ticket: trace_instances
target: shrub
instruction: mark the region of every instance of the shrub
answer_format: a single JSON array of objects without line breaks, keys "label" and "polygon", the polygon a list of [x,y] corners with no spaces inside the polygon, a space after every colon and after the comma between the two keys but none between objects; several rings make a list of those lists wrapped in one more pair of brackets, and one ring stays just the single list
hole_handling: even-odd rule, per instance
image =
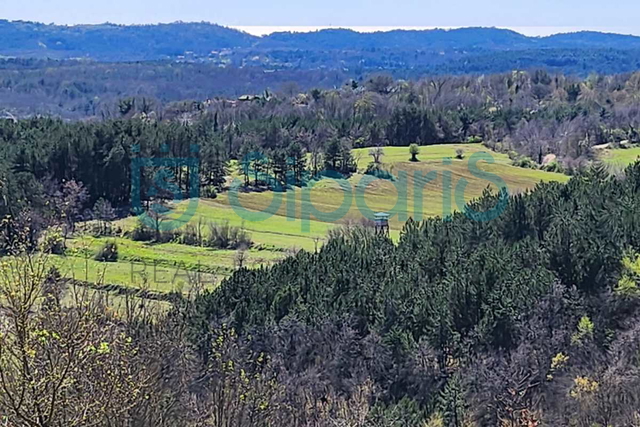
[{"label": "shrub", "polygon": [[219,223],[215,222],[211,222],[209,225],[209,235],[206,241],[207,246],[220,249],[236,249],[240,247],[248,248],[252,246],[252,242],[249,234],[242,227],[230,226],[228,222]]},{"label": "shrub", "polygon": [[564,169],[561,164],[556,161],[553,161],[543,166],[543,170],[548,171],[546,172],[565,173]]},{"label": "shrub", "polygon": [[150,241],[154,239],[155,233],[152,229],[146,226],[143,221],[139,220],[134,228],[130,233],[130,238],[135,241]]},{"label": "shrub", "polygon": [[215,186],[214,186],[208,185],[210,186],[206,186],[201,189],[201,197],[206,198],[213,199],[217,198],[217,192]]},{"label": "shrub", "polygon": [[64,239],[60,230],[58,229],[48,229],[45,233],[41,243],[41,248],[42,252],[61,255],[65,252],[65,244]]},{"label": "shrub", "polygon": [[202,240],[198,229],[195,225],[191,224],[186,224],[182,230],[176,230],[176,239],[178,243],[195,246],[198,246],[202,244]]},{"label": "shrub", "polygon": [[372,162],[368,164],[365,174],[368,175],[374,176],[381,179],[393,180],[393,174],[383,168],[381,164],[377,164]]},{"label": "shrub", "polygon": [[571,340],[572,344],[582,344],[585,339],[589,339],[593,337],[594,329],[594,324],[588,316],[583,316],[580,320],[577,327],[577,332],[572,335]]},{"label": "shrub", "polygon": [[118,259],[118,249],[116,241],[107,241],[100,249],[97,253],[94,258],[96,261],[107,262],[116,262]]},{"label": "shrub", "polygon": [[135,227],[128,234],[131,240],[138,241],[149,242],[153,241],[159,243],[166,243],[177,239],[179,235],[177,232],[165,230],[161,230],[157,231],[153,228],[149,227],[141,220],[139,220]]},{"label": "shrub", "polygon": [[519,157],[512,161],[512,165],[515,166],[523,168],[535,169],[537,166],[535,162],[530,158],[525,156],[521,156],[523,157]]},{"label": "shrub", "polygon": [[467,138],[467,142],[470,143],[481,143],[483,142],[483,138],[479,136],[477,136],[473,135],[475,136],[470,136]]},{"label": "shrub", "polygon": [[616,294],[626,297],[636,297],[640,296],[640,288],[637,286],[640,281],[640,256],[633,253],[629,253],[622,258],[623,269],[623,273],[615,289]]}]

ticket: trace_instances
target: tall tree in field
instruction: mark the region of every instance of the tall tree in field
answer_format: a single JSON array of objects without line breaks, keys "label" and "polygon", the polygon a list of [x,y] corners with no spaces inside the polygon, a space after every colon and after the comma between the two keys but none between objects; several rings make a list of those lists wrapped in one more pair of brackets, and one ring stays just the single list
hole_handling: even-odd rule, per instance
[{"label": "tall tree in field", "polygon": [[295,142],[288,147],[287,152],[288,157],[289,161],[293,174],[294,179],[296,184],[298,185],[302,184],[303,176],[306,170],[306,156],[300,144]]},{"label": "tall tree in field", "polygon": [[325,168],[332,171],[339,171],[340,162],[342,161],[342,153],[343,151],[341,145],[340,140],[334,137],[328,144],[325,148],[324,154]]}]

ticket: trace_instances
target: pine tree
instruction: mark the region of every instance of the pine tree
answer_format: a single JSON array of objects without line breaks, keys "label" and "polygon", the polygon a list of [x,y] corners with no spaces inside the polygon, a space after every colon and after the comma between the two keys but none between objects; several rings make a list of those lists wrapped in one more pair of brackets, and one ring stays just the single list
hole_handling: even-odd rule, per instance
[{"label": "pine tree", "polygon": [[459,373],[456,373],[450,377],[441,394],[439,401],[440,411],[442,412],[445,425],[452,427],[462,427],[464,424],[466,409],[466,404],[464,394],[464,392]]}]

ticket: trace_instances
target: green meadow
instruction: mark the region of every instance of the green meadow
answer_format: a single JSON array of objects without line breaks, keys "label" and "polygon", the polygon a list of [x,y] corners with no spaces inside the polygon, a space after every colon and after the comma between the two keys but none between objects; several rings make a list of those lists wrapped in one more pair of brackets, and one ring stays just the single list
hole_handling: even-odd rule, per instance
[{"label": "green meadow", "polygon": [[634,148],[622,149],[615,149],[611,150],[607,149],[602,151],[601,158],[603,160],[609,164],[621,167],[625,167],[630,164],[640,159],[640,147],[632,147]]},{"label": "green meadow", "polygon": [[[169,218],[180,224],[201,224],[205,234],[207,222],[224,222],[246,229],[255,245],[244,254],[244,266],[254,268],[276,262],[295,250],[314,250],[321,245],[329,230],[346,222],[357,221],[377,211],[390,212],[393,216],[390,221],[391,237],[396,239],[404,223],[410,217],[418,220],[428,217],[445,215],[459,208],[455,198],[469,201],[480,196],[485,189],[498,190],[498,185],[505,185],[511,194],[531,189],[541,181],[567,181],[567,175],[514,167],[506,154],[490,152],[481,143],[421,146],[417,162],[411,162],[408,147],[384,147],[383,167],[393,175],[393,180],[377,179],[363,173],[371,159],[366,148],[354,150],[359,172],[345,180],[326,178],[311,182],[304,188],[291,188],[284,192],[224,192],[215,199],[199,199],[195,211],[188,210],[189,200],[175,206]],[[117,263],[94,262],[93,256],[108,239],[81,236],[72,240],[65,256],[56,257],[55,261],[64,274],[87,281],[140,287],[144,281],[151,290],[162,292],[182,290],[189,281],[187,273],[199,272],[207,287],[212,287],[236,269],[237,250],[216,250],[173,243],[158,244],[138,242],[122,237],[115,238],[119,254]],[[139,219],[130,217],[118,221],[118,226],[125,231],[133,228]],[[464,159],[455,158],[457,149],[464,150]],[[237,170],[232,170],[231,175],[237,175]]]},{"label": "green meadow", "polygon": [[[458,193],[467,201],[479,197],[487,187],[494,191],[499,189],[495,183],[500,179],[512,194],[532,188],[541,181],[565,181],[569,178],[565,175],[511,166],[511,162],[505,154],[489,153],[481,144],[455,144],[422,147],[418,162],[409,162],[408,147],[386,147],[382,164],[395,176],[394,180],[378,179],[362,174],[370,160],[367,149],[353,150],[358,162],[359,171],[347,180],[324,179],[310,182],[305,188],[292,188],[284,192],[267,192],[237,193],[237,199],[230,197],[230,193],[224,193],[214,200],[201,200],[190,222],[205,220],[228,221],[234,225],[241,225],[251,232],[256,243],[280,247],[290,244],[306,249],[313,248],[313,237],[323,237],[329,229],[347,220],[358,220],[365,213],[383,211],[397,214],[391,221],[392,230],[400,230],[407,217],[418,219],[431,216],[450,214],[455,208],[454,193]],[[472,154],[485,153],[484,157],[477,161],[477,171],[470,167]],[[465,150],[465,158],[461,160],[454,158],[457,149]],[[447,193],[451,199],[451,207],[446,206],[442,203]],[[187,202],[176,209],[177,216],[183,213]],[[399,199],[406,200],[406,204],[397,204]],[[127,219],[129,227],[136,219]]]},{"label": "green meadow", "polygon": [[[139,287],[158,292],[168,292],[185,290],[194,283],[210,288],[232,273],[235,268],[237,252],[232,250],[217,250],[174,243],[156,243],[138,242],[122,237],[116,238],[81,236],[67,242],[68,249],[64,255],[53,255],[51,261],[65,277],[92,283],[125,285]],[[286,253],[277,251],[248,249],[244,255],[244,265],[251,268],[276,262],[284,257]],[[93,260],[94,254],[108,241],[116,241],[118,248],[118,262],[102,262]]]}]

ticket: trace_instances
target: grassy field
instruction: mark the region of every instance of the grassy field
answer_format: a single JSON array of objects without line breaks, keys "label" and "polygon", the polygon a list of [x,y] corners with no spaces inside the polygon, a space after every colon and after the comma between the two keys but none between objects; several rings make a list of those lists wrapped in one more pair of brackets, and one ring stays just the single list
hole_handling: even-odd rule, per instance
[{"label": "grassy field", "polygon": [[[133,241],[125,238],[96,238],[88,236],[81,236],[67,242],[68,248],[65,255],[53,255],[51,261],[58,269],[63,276],[87,282],[144,287],[157,292],[187,291],[190,285],[194,282],[206,288],[213,288],[224,278],[232,274],[235,268],[237,251],[229,250],[217,250],[171,243],[158,244]],[[276,262],[286,256],[285,252],[249,249],[245,254],[244,265],[251,268]],[[94,255],[106,241],[116,241],[118,248],[118,262],[100,262],[93,259]]]},{"label": "grassy field", "polygon": [[631,148],[625,149],[602,150],[601,158],[607,163],[621,167],[625,167],[630,164],[640,159],[640,147],[635,147]]},{"label": "grassy field", "polygon": [[[430,216],[445,215],[456,209],[455,194],[460,194],[465,201],[479,197],[487,187],[497,191],[496,182],[503,182],[511,193],[530,189],[541,181],[565,181],[569,178],[564,175],[511,166],[511,160],[504,154],[490,152],[480,144],[422,146],[417,162],[410,162],[408,147],[386,147],[382,163],[394,175],[394,181],[375,179],[363,173],[370,160],[367,149],[353,150],[360,170],[347,180],[324,179],[310,182],[306,188],[293,188],[283,192],[241,192],[220,194],[217,199],[200,199],[194,212],[188,218],[188,223],[227,222],[231,225],[244,227],[250,234],[255,247],[247,252],[246,266],[253,267],[270,264],[286,256],[286,249],[312,250],[321,245],[329,230],[349,220],[358,220],[374,212],[383,211],[393,214],[390,223],[392,237],[397,237],[407,218],[421,219]],[[148,244],[117,237],[119,260],[114,263],[93,262],[93,256],[106,240],[81,236],[71,241],[67,256],[56,258],[55,262],[64,273],[87,281],[138,286],[146,279],[149,289],[164,292],[183,289],[188,280],[185,273],[199,272],[210,287],[233,272],[236,251],[219,250],[175,244]],[[131,230],[139,219],[130,217],[117,221],[122,230]],[[175,207],[172,218],[180,218],[189,206],[186,200]],[[473,155],[482,152],[487,153],[474,170],[472,165]],[[465,158],[461,160],[455,158],[457,148],[464,150]],[[444,194],[450,194],[450,203],[446,204]],[[186,224],[184,217],[178,221]]]},{"label": "grassy field", "polygon": [[[233,204],[229,193],[224,193],[214,200],[201,200],[191,221],[196,222],[201,218],[205,220],[228,221],[234,225],[242,225],[251,232],[256,243],[274,247],[295,246],[305,249],[313,248],[313,237],[324,237],[329,229],[340,224],[343,220],[362,218],[364,210],[360,208],[356,199],[357,194],[371,212],[382,211],[394,213],[391,223],[392,229],[400,230],[406,217],[416,218],[448,214],[456,207],[454,201],[449,209],[443,205],[443,195],[448,193],[452,199],[456,188],[463,179],[468,184],[460,194],[468,201],[479,196],[485,188],[498,189],[488,178],[476,176],[481,172],[493,174],[491,179],[500,178],[512,193],[531,188],[541,181],[567,181],[567,176],[538,170],[513,167],[506,154],[486,153],[494,163],[479,161],[475,172],[470,165],[471,154],[488,151],[480,144],[422,146],[418,162],[410,162],[407,147],[385,147],[384,165],[397,177],[394,181],[380,180],[358,173],[346,180],[325,179],[311,182],[305,189],[295,188],[280,193],[268,192],[239,193],[237,198],[238,204]],[[366,149],[353,150],[358,160],[359,171],[363,172],[369,160]],[[347,207],[343,214],[326,219],[323,214],[337,211],[343,204]],[[457,148],[464,149],[466,158],[462,160],[453,158]],[[406,206],[396,205],[399,193],[406,202]],[[178,215],[183,214],[187,202],[175,209]],[[130,218],[125,221],[124,227],[131,227],[136,219]],[[239,205],[245,211],[244,218],[237,213]],[[430,180],[424,176],[429,172],[434,173],[434,179]],[[445,177],[450,177],[450,185],[446,184]]]},{"label": "grassy field", "polygon": [[167,312],[171,307],[170,302],[163,300],[151,299],[136,295],[135,293],[124,295],[112,291],[102,290],[98,290],[83,286],[71,285],[66,290],[62,299],[63,304],[93,301],[100,303],[122,316],[140,315],[144,313],[153,315]]}]

